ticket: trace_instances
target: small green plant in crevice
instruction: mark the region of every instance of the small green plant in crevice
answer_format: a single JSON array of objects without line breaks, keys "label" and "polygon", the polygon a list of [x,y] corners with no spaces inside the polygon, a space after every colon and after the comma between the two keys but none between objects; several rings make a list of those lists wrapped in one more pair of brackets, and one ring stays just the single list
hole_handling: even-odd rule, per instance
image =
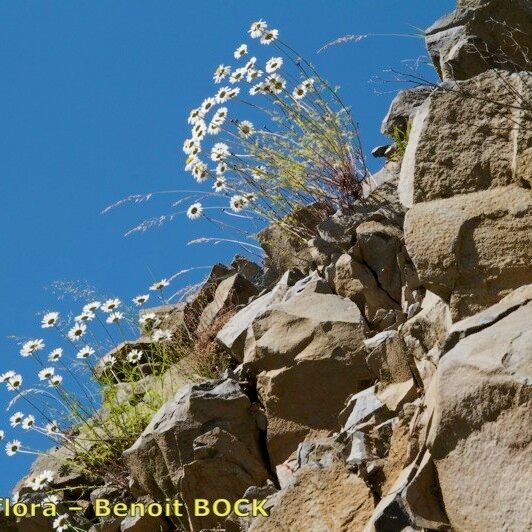
[{"label": "small green plant in crevice", "polygon": [[388,160],[393,161],[400,161],[404,156],[410,135],[411,131],[412,125],[411,121],[407,121],[406,127],[401,127],[394,124],[390,137],[394,140],[394,144],[392,153],[388,156]]}]

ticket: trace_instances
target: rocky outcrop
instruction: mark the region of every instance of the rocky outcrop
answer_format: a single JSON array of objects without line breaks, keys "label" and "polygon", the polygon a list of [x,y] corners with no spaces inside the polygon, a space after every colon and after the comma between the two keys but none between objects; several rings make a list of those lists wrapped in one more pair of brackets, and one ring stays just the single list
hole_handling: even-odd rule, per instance
[{"label": "rocky outcrop", "polygon": [[440,77],[445,80],[461,80],[473,77],[489,69],[502,68],[511,71],[530,70],[530,51],[532,47],[532,7],[527,0],[458,0],[458,8],[452,13],[440,19],[425,31],[427,47]]},{"label": "rocky outcrop", "polygon": [[[132,447],[123,454],[133,479],[141,490],[155,499],[164,501],[166,497],[179,495],[186,503],[195,498],[222,498],[237,500],[250,485],[263,485],[269,477],[268,467],[261,452],[259,423],[260,419],[251,402],[234,379],[227,379],[186,386],[154,416],[151,422]],[[189,514],[189,520],[192,531],[215,526],[219,519],[212,515],[202,518]]]}]

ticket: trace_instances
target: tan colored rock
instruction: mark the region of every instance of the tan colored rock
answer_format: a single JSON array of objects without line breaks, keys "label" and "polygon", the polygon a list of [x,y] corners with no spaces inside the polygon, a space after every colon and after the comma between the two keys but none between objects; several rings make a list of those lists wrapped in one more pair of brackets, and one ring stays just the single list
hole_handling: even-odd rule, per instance
[{"label": "tan colored rock", "polygon": [[351,473],[342,465],[337,463],[328,468],[320,469],[305,467],[297,472],[295,482],[282,491],[275,495],[275,503],[268,518],[262,517],[254,519],[249,530],[253,532],[299,532],[303,530],[335,532],[357,532],[362,530],[374,507],[372,493],[362,479]]},{"label": "tan colored rock", "polygon": [[435,463],[444,504],[453,530],[475,532],[490,530],[530,530],[532,526],[530,479],[532,475],[532,353],[532,303],[528,302],[490,325],[464,338],[442,357],[431,387],[434,387],[432,405],[434,411],[428,444]]},{"label": "tan colored rock", "polygon": [[267,437],[270,460],[275,465],[282,463],[306,436],[327,433],[338,429],[337,416],[349,396],[366,387],[372,375],[365,362],[365,351],[363,343],[367,326],[355,303],[336,295],[316,292],[321,287],[320,283],[314,283],[284,302],[273,306],[266,314],[252,324],[253,341],[248,343],[244,359],[244,369],[257,376],[257,389],[265,409],[268,422]]},{"label": "tan colored rock", "polygon": [[453,319],[457,320],[472,314],[497,302],[515,288],[532,282],[532,190],[513,186],[509,186],[418,204],[409,211],[405,220],[405,244],[419,275],[420,282],[427,288],[449,302]]},{"label": "tan colored rock", "polygon": [[[185,386],[155,414],[150,423],[134,444],[124,452],[124,459],[132,477],[142,490],[157,501],[179,494],[184,498],[202,497],[202,492],[191,492],[196,486],[185,471],[187,466],[203,472],[203,459],[216,458],[217,471],[220,471],[222,461],[227,459],[228,472],[216,481],[226,487],[225,498],[234,499],[242,495],[242,476],[234,476],[228,471],[238,467],[245,471],[256,471],[258,463],[263,463],[263,474],[267,477],[267,467],[262,458],[259,431],[255,409],[236,381],[228,379]],[[201,437],[219,427],[224,433],[224,439],[213,436],[213,442],[202,442]],[[202,458],[201,446],[212,449]],[[189,479],[181,486],[184,476]],[[251,485],[258,484],[255,479]]]},{"label": "tan colored rock", "polygon": [[530,101],[532,97],[532,76],[528,73],[510,74],[504,71],[489,71],[469,80],[435,91],[416,112],[401,169],[398,188],[400,201],[407,207],[422,202],[524,182],[532,183],[532,131],[530,127],[531,113],[524,113],[522,100]]},{"label": "tan colored rock", "polygon": [[511,71],[520,70],[529,70],[531,65],[529,53],[532,48],[532,7],[528,0],[458,0],[456,11],[441,18],[425,31],[427,47],[436,68],[442,79],[466,79],[493,68],[503,68]]}]

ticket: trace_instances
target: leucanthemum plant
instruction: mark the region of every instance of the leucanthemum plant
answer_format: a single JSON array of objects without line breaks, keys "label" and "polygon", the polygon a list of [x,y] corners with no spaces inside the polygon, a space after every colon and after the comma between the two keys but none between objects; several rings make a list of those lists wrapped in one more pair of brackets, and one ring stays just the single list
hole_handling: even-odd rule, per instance
[{"label": "leucanthemum plant", "polygon": [[[226,198],[227,206],[211,205],[215,200],[212,194],[199,195],[185,213],[192,220],[207,217],[213,219],[209,212],[217,209],[237,216],[245,210],[264,220],[280,224],[296,235],[307,236],[291,214],[306,205],[316,205],[333,210],[348,210],[360,198],[362,182],[369,176],[357,127],[337,92],[319,74],[316,69],[292,48],[281,40],[277,29],[271,29],[264,20],[253,22],[248,32],[251,40],[258,44],[257,56],[251,43],[238,46],[233,54],[235,64],[220,64],[213,73],[214,89],[201,105],[190,112],[188,122],[191,126],[190,136],[182,143],[186,157],[185,168],[197,183],[209,186],[219,198]],[[256,58],[263,49],[275,53],[265,61]]]}]

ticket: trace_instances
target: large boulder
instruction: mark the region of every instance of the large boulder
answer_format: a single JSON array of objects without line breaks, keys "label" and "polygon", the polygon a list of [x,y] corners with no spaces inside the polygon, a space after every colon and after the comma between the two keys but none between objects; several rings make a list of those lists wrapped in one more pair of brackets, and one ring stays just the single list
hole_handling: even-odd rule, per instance
[{"label": "large boulder", "polygon": [[428,444],[435,464],[444,505],[453,530],[465,530],[473,532],[491,530],[530,530],[532,526],[530,480],[532,471],[532,304],[529,300],[495,321],[486,318],[491,314],[488,310],[469,320],[467,328],[471,331],[476,320],[476,331],[462,339],[442,357],[429,394],[433,412]]},{"label": "large boulder", "polygon": [[367,328],[364,320],[357,306],[349,300],[330,293],[323,293],[326,287],[323,282],[313,282],[282,303],[278,303],[252,324],[252,335],[248,338],[243,364],[246,371],[257,378],[257,389],[265,409],[268,422],[267,439],[269,455],[273,464],[278,465],[286,459],[306,436],[327,433],[338,429],[337,416],[349,396],[366,387],[373,377],[365,361],[365,351],[363,343]]},{"label": "large boulder", "polygon": [[493,68],[501,68],[511,71],[530,70],[531,61],[529,53],[532,48],[532,6],[528,0],[459,0],[457,8],[454,12],[441,18],[425,31],[426,44],[437,71],[443,80],[455,79],[460,80],[466,79]]},{"label": "large boulder", "polygon": [[405,222],[405,241],[408,252],[417,270],[420,281],[425,287],[449,302],[454,320],[461,319],[497,302],[515,288],[532,282],[532,193],[530,189],[513,186],[509,186],[418,204],[408,211]]},{"label": "large boulder", "polygon": [[[167,497],[178,495],[186,501],[211,495],[215,498],[238,499],[250,485],[262,485],[269,476],[261,451],[256,409],[234,380],[226,379],[185,386],[155,414],[150,423],[134,444],[123,455],[133,479],[144,492],[156,500],[163,500]],[[189,519],[192,530],[199,530],[207,525],[214,527],[218,522],[215,516],[207,524],[205,519],[190,515]],[[197,483],[202,478],[205,484]]]},{"label": "large boulder", "polygon": [[530,188],[532,181],[532,129],[530,125],[532,114],[524,102],[532,100],[532,76],[526,72],[512,74],[498,70],[488,72],[466,81],[435,90],[416,112],[401,169],[398,188],[400,201],[407,207],[422,202],[509,185],[523,183]]}]

